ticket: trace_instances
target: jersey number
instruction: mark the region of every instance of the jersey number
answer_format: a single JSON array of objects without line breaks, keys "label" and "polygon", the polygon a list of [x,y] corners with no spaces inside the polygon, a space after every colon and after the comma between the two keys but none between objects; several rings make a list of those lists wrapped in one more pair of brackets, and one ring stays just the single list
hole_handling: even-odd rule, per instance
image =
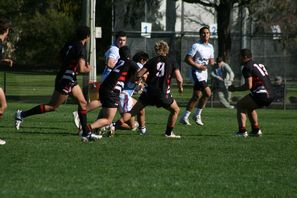
[{"label": "jersey number", "polygon": [[256,64],[252,65],[256,68],[257,68],[257,69],[261,74],[263,76],[268,76],[268,73],[264,65],[262,64]]},{"label": "jersey number", "polygon": [[165,72],[165,63],[163,62],[158,62],[157,65],[157,71],[156,75],[157,77],[161,77],[164,76]]}]

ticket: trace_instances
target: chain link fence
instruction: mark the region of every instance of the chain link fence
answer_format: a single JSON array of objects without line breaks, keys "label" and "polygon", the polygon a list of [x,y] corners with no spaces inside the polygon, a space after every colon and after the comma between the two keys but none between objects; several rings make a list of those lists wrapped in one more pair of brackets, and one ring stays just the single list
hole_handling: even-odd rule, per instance
[{"label": "chain link fence", "polygon": [[[281,96],[279,100],[275,101],[272,106],[279,108],[297,108],[297,83],[296,62],[297,56],[295,49],[285,49],[281,39],[273,39],[273,35],[266,35],[250,37],[248,44],[252,51],[254,59],[258,62],[264,64],[270,74],[271,79]],[[38,72],[34,69],[18,67],[4,71],[1,68],[0,77],[0,86],[5,89],[8,100],[25,101],[37,101],[40,99],[47,98],[51,95],[54,86],[55,72],[47,70]],[[165,40],[170,45],[170,55],[175,58],[176,62],[180,67],[185,81],[186,93],[181,96],[177,95],[176,97],[180,104],[184,105],[191,96],[190,66],[184,62],[184,58],[188,50],[199,38],[198,32],[190,32],[181,34],[174,32],[153,32],[150,38],[142,38],[140,32],[128,32],[128,45],[131,49],[132,55],[140,50],[146,51],[151,57],[154,56],[154,43],[160,40]],[[241,41],[242,37],[237,35],[232,35],[232,45],[230,61],[229,63],[235,74],[235,84],[240,84],[242,80],[239,59],[239,53],[241,46]],[[209,101],[209,105],[214,106],[221,106],[215,96]],[[104,66],[102,62],[98,61],[97,69],[98,73],[98,80],[100,80],[100,74]],[[217,56],[217,39],[212,37],[211,42],[215,49],[215,56]],[[236,98],[241,97],[244,93],[234,92],[234,103],[236,102]],[[277,87],[275,79],[282,79],[281,85]],[[102,60],[104,56],[99,54],[97,58]],[[82,85],[82,76],[79,76],[79,81]]]}]

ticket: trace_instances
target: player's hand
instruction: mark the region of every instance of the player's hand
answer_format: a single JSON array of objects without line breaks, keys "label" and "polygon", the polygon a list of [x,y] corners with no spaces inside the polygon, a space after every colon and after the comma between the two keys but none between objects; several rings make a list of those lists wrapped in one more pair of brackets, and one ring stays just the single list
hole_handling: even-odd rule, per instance
[{"label": "player's hand", "polygon": [[223,81],[225,80],[221,77],[218,77],[218,80]]},{"label": "player's hand", "polygon": [[199,69],[203,71],[206,70],[207,70],[207,66],[203,64],[199,64]]},{"label": "player's hand", "polygon": [[1,62],[2,62],[10,67],[14,66],[13,65],[13,60],[6,58],[7,59],[2,59]]}]

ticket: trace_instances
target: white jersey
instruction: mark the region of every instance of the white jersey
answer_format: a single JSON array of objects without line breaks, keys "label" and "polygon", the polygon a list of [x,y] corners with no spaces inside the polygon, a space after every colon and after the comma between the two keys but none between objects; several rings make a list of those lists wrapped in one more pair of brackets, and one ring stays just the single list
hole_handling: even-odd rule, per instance
[{"label": "white jersey", "polygon": [[[115,60],[116,63],[120,58],[119,52],[119,48],[115,45],[113,44],[105,53],[104,55],[105,57],[106,62],[108,58],[111,58]],[[106,66],[105,66],[104,70],[102,74],[102,81],[104,81],[107,76],[108,76],[112,69]]]},{"label": "white jersey", "polygon": [[[214,50],[213,46],[210,43],[206,44],[201,41],[201,40],[196,43],[192,45],[192,46],[188,52],[187,55],[193,57],[194,62],[198,63],[199,64],[208,65],[209,63],[209,59],[213,59],[214,57]],[[202,81],[206,81],[207,83],[208,75],[208,70],[203,70],[203,71],[196,68],[192,67],[192,72],[194,80]]]},{"label": "white jersey", "polygon": [[[135,89],[137,86],[137,84],[133,82],[127,82],[126,84],[125,82],[124,88],[120,94],[120,103],[119,107],[120,113],[124,113],[129,112],[132,108],[134,104],[132,96],[134,93]],[[140,70],[143,66],[141,63],[137,63],[137,64]]]}]

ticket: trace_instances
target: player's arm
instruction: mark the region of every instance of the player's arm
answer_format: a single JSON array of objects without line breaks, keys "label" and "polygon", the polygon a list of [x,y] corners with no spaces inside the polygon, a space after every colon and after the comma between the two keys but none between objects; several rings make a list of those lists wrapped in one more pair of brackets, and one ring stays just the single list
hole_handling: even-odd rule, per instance
[{"label": "player's arm", "polygon": [[201,70],[207,70],[207,67],[203,64],[199,64],[194,61],[192,56],[188,55],[186,55],[185,60],[186,63],[195,68]]},{"label": "player's arm", "polygon": [[209,64],[210,66],[214,66],[215,62],[214,58],[210,58],[209,60]]},{"label": "player's arm", "polygon": [[136,76],[137,76],[138,79],[145,75],[148,70],[146,70],[148,69],[144,67],[142,68],[138,71]]},{"label": "player's arm", "polygon": [[244,91],[248,90],[252,88],[252,76],[245,78],[245,83],[242,85],[238,87],[236,87],[233,85],[229,86],[228,90],[231,91]]},{"label": "player's arm", "polygon": [[211,74],[210,72],[211,77],[214,77],[212,78],[216,79],[220,81],[224,81],[223,80],[220,76],[216,74],[215,69],[214,67],[211,67]]},{"label": "player's arm", "polygon": [[78,62],[78,66],[80,73],[86,73],[90,72],[91,68],[90,66],[84,58],[80,58]]},{"label": "player's arm", "polygon": [[2,63],[9,66],[10,67],[14,66],[13,65],[13,61],[11,59],[5,58],[1,60],[1,64]]},{"label": "player's arm", "polygon": [[1,119],[4,113],[6,108],[7,108],[7,104],[4,92],[1,87],[0,90],[0,106],[1,104],[0,109],[0,117]]},{"label": "player's arm", "polygon": [[230,65],[229,66],[226,62],[224,66],[227,72],[228,73],[229,73],[231,83],[234,79],[234,73],[231,68]]},{"label": "player's arm", "polygon": [[115,66],[117,61],[113,58],[112,57],[108,57],[106,61],[106,66],[111,69],[115,67],[113,66]]},{"label": "player's arm", "polygon": [[176,69],[174,72],[178,87],[179,91],[179,93],[182,93],[183,91],[183,78],[179,69]]}]

